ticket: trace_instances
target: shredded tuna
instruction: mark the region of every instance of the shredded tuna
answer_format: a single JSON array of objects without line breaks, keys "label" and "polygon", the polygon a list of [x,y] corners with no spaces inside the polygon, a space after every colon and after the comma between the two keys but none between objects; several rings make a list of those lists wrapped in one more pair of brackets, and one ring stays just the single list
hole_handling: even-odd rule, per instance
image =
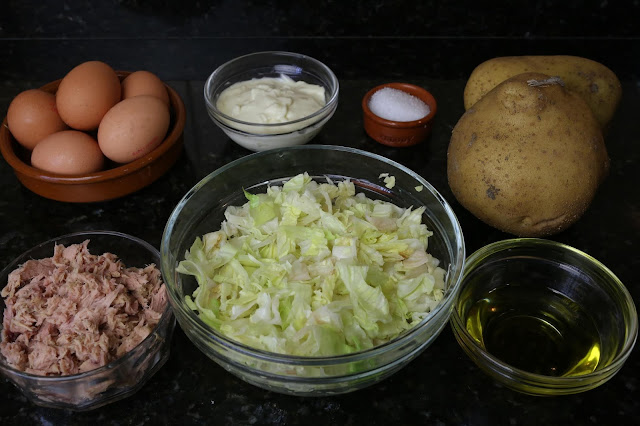
[{"label": "shredded tuna", "polygon": [[89,240],[69,246],[56,245],[52,258],[28,261],[10,273],[7,284],[0,293],[5,300],[0,347],[0,351],[11,366],[19,370],[38,375],[69,375],[91,370],[111,362],[134,348],[150,334],[158,322],[167,303],[166,291],[159,269],[152,264],[142,268],[128,268],[113,254],[93,255],[88,251]]}]

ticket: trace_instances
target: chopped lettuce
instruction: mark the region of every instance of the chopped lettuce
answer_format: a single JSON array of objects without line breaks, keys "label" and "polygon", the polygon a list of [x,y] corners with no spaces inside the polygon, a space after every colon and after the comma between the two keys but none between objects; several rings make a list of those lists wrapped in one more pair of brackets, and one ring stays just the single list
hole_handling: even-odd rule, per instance
[{"label": "chopped lettuce", "polygon": [[278,353],[305,356],[323,356],[345,354],[373,347],[392,339],[421,321],[443,299],[445,271],[438,266],[439,261],[427,253],[428,238],[433,234],[421,221],[424,207],[404,209],[384,201],[368,199],[363,193],[356,194],[354,183],[347,181],[319,183],[303,172],[280,186],[270,186],[264,194],[254,194],[244,191],[247,201],[243,206],[228,207],[220,230],[198,237],[179,264],[178,272],[194,276],[199,286],[191,296],[186,296],[186,303],[206,323],[232,339],[253,347]]}]

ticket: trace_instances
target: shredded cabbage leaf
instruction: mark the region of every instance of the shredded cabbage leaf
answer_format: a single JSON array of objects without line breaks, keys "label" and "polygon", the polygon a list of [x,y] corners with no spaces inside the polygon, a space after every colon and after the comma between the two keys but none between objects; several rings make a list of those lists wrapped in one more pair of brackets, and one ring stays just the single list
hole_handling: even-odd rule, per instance
[{"label": "shredded cabbage leaf", "polygon": [[227,207],[220,229],[197,238],[178,266],[178,272],[194,276],[199,286],[191,296],[186,295],[186,303],[206,323],[228,337],[251,347],[277,353],[304,356],[332,356],[364,350],[388,341],[422,321],[443,298],[445,273],[437,259],[427,253],[428,239],[432,234],[422,222],[424,207],[404,209],[386,201],[369,199],[362,193],[356,193],[354,184],[350,180],[318,182],[303,172],[279,186],[268,186],[266,193],[254,194],[244,191],[248,201],[244,205]]}]

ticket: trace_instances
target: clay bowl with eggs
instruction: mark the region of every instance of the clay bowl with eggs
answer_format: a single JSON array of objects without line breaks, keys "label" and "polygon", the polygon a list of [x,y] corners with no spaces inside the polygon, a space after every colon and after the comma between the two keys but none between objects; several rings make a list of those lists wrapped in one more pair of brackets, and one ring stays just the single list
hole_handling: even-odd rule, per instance
[{"label": "clay bowl with eggs", "polygon": [[[26,188],[43,197],[64,202],[96,202],[114,199],[133,193],[147,186],[155,181],[172,167],[179,157],[183,146],[183,133],[186,117],[186,112],[183,101],[175,90],[165,84],[169,96],[170,108],[170,124],[165,138],[156,148],[146,155],[129,163],[121,164],[106,160],[104,168],[98,172],[69,176],[45,171],[32,166],[30,160],[30,152],[17,142],[9,130],[6,116],[0,129],[0,151],[5,160],[12,167],[17,178]],[[62,79],[45,84],[40,89],[50,93],[56,93]],[[120,81],[124,80],[132,72],[116,71]]]}]

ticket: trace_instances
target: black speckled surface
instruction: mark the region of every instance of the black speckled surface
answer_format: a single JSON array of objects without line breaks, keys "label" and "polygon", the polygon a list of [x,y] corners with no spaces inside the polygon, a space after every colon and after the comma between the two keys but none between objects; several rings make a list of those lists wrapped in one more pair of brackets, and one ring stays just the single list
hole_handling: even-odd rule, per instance
[{"label": "black speckled surface", "polygon": [[[446,182],[446,151],[451,130],[463,112],[462,90],[473,67],[487,58],[512,54],[571,54],[592,58],[609,66],[623,80],[623,99],[606,138],[612,169],[588,211],[573,227],[550,238],[571,245],[604,262],[627,286],[637,304],[640,300],[638,237],[640,233],[639,159],[640,49],[640,3],[600,1],[587,8],[579,1],[493,2],[490,8],[476,2],[433,1],[415,2],[365,1],[337,2],[239,1],[149,0],[39,2],[7,0],[0,17],[0,113],[4,116],[10,101],[19,92],[62,77],[70,68],[88,59],[101,59],[117,69],[150,69],[167,81],[183,97],[188,111],[184,154],[170,171],[152,185],[132,195],[104,203],[68,204],[45,199],[22,187],[5,161],[0,160],[0,267],[38,242],[72,231],[102,228],[130,233],[159,246],[164,225],[177,201],[200,179],[229,161],[251,153],[226,138],[207,117],[202,98],[203,81],[216,66],[240,54],[269,49],[291,50],[317,57],[336,71],[341,87],[339,106],[333,118],[312,143],[350,146],[381,154],[410,167],[431,182],[452,205],[463,227],[468,254],[487,243],[510,237],[481,223],[457,204]],[[208,359],[176,328],[170,361],[133,397],[85,414],[37,407],[28,402],[9,382],[0,379],[0,425],[171,424],[295,424],[578,425],[619,425],[640,423],[640,349],[636,348],[619,374],[601,387],[582,394],[554,399],[520,395],[493,382],[465,356],[448,326],[434,344],[403,370],[382,383],[351,394],[327,398],[298,398],[267,392],[238,380]],[[369,139],[362,128],[360,100],[369,87],[392,80],[411,82],[431,90],[439,103],[433,134],[427,143],[407,149],[386,148]]]}]

